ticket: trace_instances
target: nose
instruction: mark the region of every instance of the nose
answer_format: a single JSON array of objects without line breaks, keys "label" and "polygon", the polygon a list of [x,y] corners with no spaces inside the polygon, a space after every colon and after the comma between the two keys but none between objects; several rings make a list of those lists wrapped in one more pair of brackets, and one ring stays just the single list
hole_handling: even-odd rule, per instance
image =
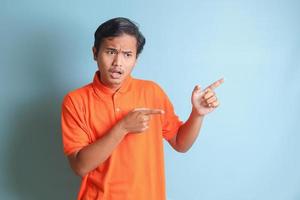
[{"label": "nose", "polygon": [[113,66],[122,66],[122,55],[121,57],[120,53],[117,53],[114,58],[113,62]]}]

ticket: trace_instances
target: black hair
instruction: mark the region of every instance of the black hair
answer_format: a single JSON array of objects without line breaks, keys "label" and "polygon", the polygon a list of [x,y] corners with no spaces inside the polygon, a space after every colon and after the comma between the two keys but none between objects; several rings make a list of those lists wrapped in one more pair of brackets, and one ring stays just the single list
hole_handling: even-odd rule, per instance
[{"label": "black hair", "polygon": [[94,36],[95,40],[94,42],[94,46],[98,52],[100,48],[103,39],[109,37],[115,37],[120,36],[123,34],[127,34],[135,37],[137,41],[137,56],[142,52],[145,42],[146,42],[144,37],[140,31],[139,30],[138,26],[132,21],[127,18],[122,17],[118,17],[109,20],[103,23],[99,26],[95,32]]}]

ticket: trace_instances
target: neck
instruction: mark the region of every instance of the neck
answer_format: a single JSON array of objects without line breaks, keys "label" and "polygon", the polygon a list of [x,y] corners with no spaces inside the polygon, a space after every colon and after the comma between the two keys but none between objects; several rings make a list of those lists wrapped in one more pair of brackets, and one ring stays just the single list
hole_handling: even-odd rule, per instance
[{"label": "neck", "polygon": [[102,84],[110,89],[115,93],[116,92],[121,88],[121,84],[109,84],[102,80],[101,76],[100,75],[100,79],[99,79]]}]

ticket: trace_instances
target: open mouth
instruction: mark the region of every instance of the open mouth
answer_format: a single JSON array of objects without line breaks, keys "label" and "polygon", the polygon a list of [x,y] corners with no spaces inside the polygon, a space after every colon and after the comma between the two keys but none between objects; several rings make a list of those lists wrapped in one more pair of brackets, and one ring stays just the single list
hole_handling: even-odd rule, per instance
[{"label": "open mouth", "polygon": [[119,69],[112,69],[108,71],[110,72],[110,74],[113,79],[117,79],[121,77],[123,73],[123,71]]}]

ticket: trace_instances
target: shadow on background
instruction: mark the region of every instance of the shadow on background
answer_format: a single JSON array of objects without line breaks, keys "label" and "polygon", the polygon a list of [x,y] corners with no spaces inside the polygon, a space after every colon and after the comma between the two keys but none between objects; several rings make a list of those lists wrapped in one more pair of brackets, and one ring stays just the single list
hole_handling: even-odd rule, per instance
[{"label": "shadow on background", "polygon": [[19,87],[20,92],[15,101],[11,117],[6,126],[10,127],[9,140],[8,149],[9,155],[7,155],[8,160],[6,168],[8,171],[5,177],[5,181],[8,185],[9,192],[19,199],[30,200],[76,199],[79,183],[79,179],[73,174],[63,153],[61,137],[60,120],[61,104],[64,93],[56,81],[56,74],[59,73],[60,59],[59,49],[63,49],[52,34],[46,31],[41,31],[38,26],[36,30],[29,30],[19,38],[14,44],[17,50],[14,56],[20,60],[18,66],[14,65],[17,69],[11,70],[15,72],[15,87]]}]

